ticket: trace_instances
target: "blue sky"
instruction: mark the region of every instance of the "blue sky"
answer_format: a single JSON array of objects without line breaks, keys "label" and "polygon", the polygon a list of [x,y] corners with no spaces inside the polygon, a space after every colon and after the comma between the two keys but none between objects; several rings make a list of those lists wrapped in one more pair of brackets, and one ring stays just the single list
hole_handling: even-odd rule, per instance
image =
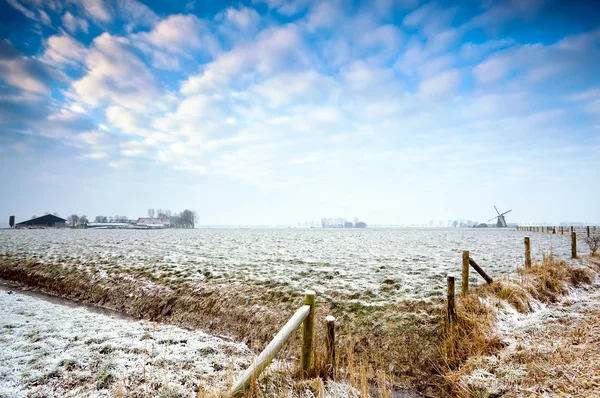
[{"label": "blue sky", "polygon": [[369,2],[292,0],[152,2],[95,0],[0,0],[0,202],[1,221],[14,213],[19,221],[42,213],[143,216],[147,208],[196,209],[202,224],[285,224],[328,217],[359,217],[374,224],[405,224],[452,219],[488,220],[494,213],[492,205],[514,209],[509,221],[600,221],[600,66],[600,7],[591,2],[529,1],[430,2],[415,0],[385,0]]}]

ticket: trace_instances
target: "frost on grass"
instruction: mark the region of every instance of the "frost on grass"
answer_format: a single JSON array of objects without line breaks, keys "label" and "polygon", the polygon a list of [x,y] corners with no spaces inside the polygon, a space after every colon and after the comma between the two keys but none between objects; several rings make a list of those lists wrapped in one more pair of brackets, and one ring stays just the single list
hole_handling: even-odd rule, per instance
[{"label": "frost on grass", "polygon": [[69,396],[112,397],[119,393],[137,396],[196,396],[198,391],[220,389],[241,371],[250,364],[251,354],[244,345],[234,343],[196,331],[189,331],[175,327],[117,318],[84,309],[55,304],[35,297],[0,289],[0,397],[58,397]]},{"label": "frost on grass", "polygon": [[[461,250],[470,250],[471,256],[493,277],[514,273],[516,266],[523,264],[523,232],[511,230],[445,229],[435,230],[403,229],[379,230],[164,230],[156,231],[108,230],[0,230],[0,254],[8,254],[27,259],[85,269],[95,281],[115,275],[125,278],[135,278],[140,285],[145,280],[177,286],[185,284],[238,282],[245,284],[256,284],[282,291],[315,290],[321,299],[344,301],[352,300],[368,305],[386,305],[409,299],[430,299],[443,295],[446,274],[461,270]],[[568,257],[570,253],[570,238],[566,235],[536,234],[531,237],[534,259],[541,259],[541,250],[552,249],[557,256]],[[473,272],[472,283],[480,281]]]},{"label": "frost on grass", "polygon": [[509,397],[600,396],[600,285],[597,277],[591,286],[571,287],[566,295],[551,303],[541,303],[532,298],[533,308],[531,312],[522,313],[506,305],[499,306],[497,313],[497,333],[507,345],[495,355],[471,357],[461,368],[459,382],[463,390],[474,396],[498,396]]}]

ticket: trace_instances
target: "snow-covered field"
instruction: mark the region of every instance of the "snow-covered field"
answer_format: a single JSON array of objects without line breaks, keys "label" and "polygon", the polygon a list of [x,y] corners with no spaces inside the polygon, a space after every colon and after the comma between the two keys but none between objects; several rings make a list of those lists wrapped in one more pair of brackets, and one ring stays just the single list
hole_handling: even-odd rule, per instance
[{"label": "snow-covered field", "polygon": [[252,356],[246,346],[196,331],[189,331],[177,327],[124,319],[84,308],[64,305],[0,286],[0,397],[58,397],[69,396],[110,397],[117,396],[117,390],[137,396],[196,396],[198,391],[218,389],[250,364]]},{"label": "snow-covered field", "polygon": [[[249,284],[258,284],[286,290],[301,291],[310,288],[316,290],[320,297],[353,297],[371,305],[438,296],[444,293],[445,277],[448,273],[460,274],[462,250],[471,250],[471,256],[493,277],[513,273],[523,261],[523,237],[529,234],[509,229],[367,229],[361,230],[239,229],[161,230],[152,231],[108,230],[4,230],[0,231],[0,253],[7,253],[44,262],[64,263],[72,266],[93,268],[98,271],[124,272],[144,270],[163,280],[183,283],[236,281]],[[553,250],[556,255],[566,258],[570,257],[570,238],[566,235],[530,233],[534,257],[540,258],[542,251]],[[480,281],[473,272],[473,283]]]}]

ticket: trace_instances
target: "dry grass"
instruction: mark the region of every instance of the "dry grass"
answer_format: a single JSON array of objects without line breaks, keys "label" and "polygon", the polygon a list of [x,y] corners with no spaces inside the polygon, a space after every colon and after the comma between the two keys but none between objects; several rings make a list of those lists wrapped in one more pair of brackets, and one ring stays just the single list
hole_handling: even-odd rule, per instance
[{"label": "dry grass", "polygon": [[[163,281],[141,274],[130,275],[128,269],[120,269],[101,278],[92,270],[63,264],[49,264],[0,254],[0,278],[21,283],[29,287],[72,300],[105,307],[139,318],[197,328],[232,337],[247,344],[257,355],[304,300],[299,293],[274,290],[262,286],[238,284],[234,286],[215,283],[192,283],[174,284],[170,281]],[[398,305],[381,307],[364,307],[357,302],[317,302],[314,372],[310,377],[323,377],[326,372],[324,357],[324,320],[326,315],[331,314],[337,317],[337,365],[339,379],[348,381],[360,391],[366,388],[388,390],[394,385],[410,385],[422,390],[435,389],[439,382],[435,366],[439,361],[441,303],[433,304],[423,301],[405,302]],[[285,390],[292,394],[305,387],[304,382],[299,385],[287,376],[272,374],[271,379],[261,378],[261,382],[253,387],[260,396],[275,396]],[[282,362],[290,361],[296,365],[300,342],[300,333],[295,333],[281,356]]]},{"label": "dry grass", "polygon": [[[246,392],[248,397],[301,397],[309,392],[314,396],[324,396],[330,387],[323,383],[326,373],[323,320],[328,313],[337,317],[337,377],[351,386],[356,396],[393,396],[393,386],[409,385],[429,396],[480,396],[477,390],[463,382],[465,375],[478,369],[476,359],[497,355],[506,347],[496,332],[496,312],[505,304],[524,314],[532,311],[532,302],[554,303],[572,287],[591,283],[595,274],[589,269],[573,267],[563,261],[554,258],[551,253],[530,268],[518,270],[518,278],[505,278],[472,290],[466,297],[457,299],[457,319],[451,326],[444,324],[443,302],[412,301],[386,307],[364,307],[355,302],[317,302],[314,372],[307,381],[296,377],[300,338],[300,333],[296,333],[279,357],[280,366],[268,372]],[[258,353],[302,302],[301,294],[270,289],[262,286],[237,284],[233,290],[230,285],[189,283],[177,284],[140,275],[128,279],[125,268],[101,280],[89,271],[57,264],[43,264],[0,255],[0,278],[10,279],[47,292],[75,300],[103,306],[138,317],[194,327],[231,336],[246,343]],[[535,355],[523,352],[520,361],[536,363]],[[213,397],[218,392],[199,390],[198,397]],[[595,272],[600,271],[600,259],[589,258]]]},{"label": "dry grass", "polygon": [[[576,267],[547,253],[541,262],[533,264],[531,268],[518,269],[518,277],[513,279],[505,278],[472,290],[467,296],[457,301],[457,320],[450,326],[446,325],[442,349],[444,362],[441,370],[445,377],[448,395],[460,397],[523,396],[539,396],[534,394],[524,394],[523,391],[551,391],[567,394],[576,391],[598,391],[600,377],[597,365],[593,365],[595,376],[590,368],[583,365],[579,358],[593,359],[597,364],[600,341],[600,309],[594,317],[588,317],[583,330],[578,322],[568,322],[559,329],[541,330],[533,332],[526,348],[519,344],[514,347],[502,342],[496,327],[496,314],[505,304],[513,307],[518,313],[526,314],[532,311],[534,301],[553,305],[573,287],[592,284],[600,265],[600,261],[590,260],[590,267]],[[574,368],[574,362],[581,362],[577,369],[586,368],[586,379],[576,383],[569,379],[576,374],[563,374],[559,369]],[[503,357],[507,351],[512,352],[503,363],[497,359]],[[555,341],[567,340],[570,344],[556,345]],[[585,342],[593,344],[579,345],[574,342]],[[550,344],[551,350],[542,349]],[[592,337],[589,332],[596,328]],[[595,396],[584,394],[575,396]]]}]

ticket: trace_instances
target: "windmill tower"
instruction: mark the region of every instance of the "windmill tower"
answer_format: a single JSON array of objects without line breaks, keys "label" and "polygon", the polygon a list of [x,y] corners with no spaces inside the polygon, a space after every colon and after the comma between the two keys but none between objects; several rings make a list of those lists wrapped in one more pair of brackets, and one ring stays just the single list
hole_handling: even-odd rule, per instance
[{"label": "windmill tower", "polygon": [[489,220],[487,221],[493,221],[491,220],[497,219],[496,227],[501,228],[506,228],[507,226],[507,224],[504,215],[512,211],[512,209],[505,212],[501,214],[497,209],[495,205],[494,207],[498,215],[497,216],[492,218]]}]

